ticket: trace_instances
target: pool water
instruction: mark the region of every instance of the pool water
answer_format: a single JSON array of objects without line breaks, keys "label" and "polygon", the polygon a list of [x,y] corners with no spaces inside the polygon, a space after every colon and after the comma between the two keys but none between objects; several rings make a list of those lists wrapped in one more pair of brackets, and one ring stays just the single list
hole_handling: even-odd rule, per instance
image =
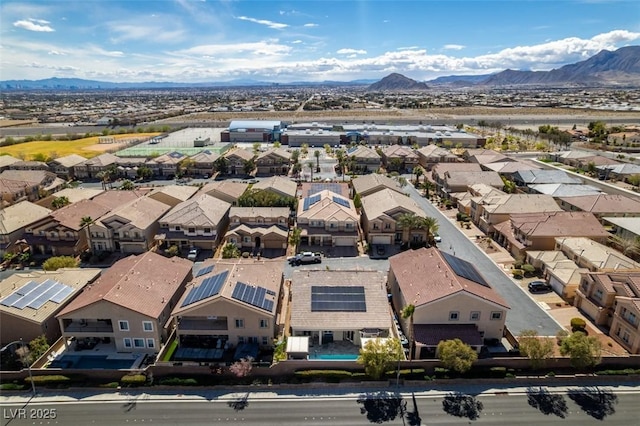
[{"label": "pool water", "polygon": [[65,355],[61,359],[53,361],[49,366],[51,368],[82,369],[128,369],[132,367],[134,363],[135,359],[108,359],[108,356],[87,356]]},{"label": "pool water", "polygon": [[356,360],[359,356],[360,355],[354,354],[310,354],[309,359],[324,360]]}]

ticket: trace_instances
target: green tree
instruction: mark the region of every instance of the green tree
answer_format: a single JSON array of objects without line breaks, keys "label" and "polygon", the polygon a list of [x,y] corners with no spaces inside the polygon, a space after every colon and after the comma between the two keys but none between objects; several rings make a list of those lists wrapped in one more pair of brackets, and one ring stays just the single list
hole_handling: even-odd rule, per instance
[{"label": "green tree", "polygon": [[560,353],[564,356],[569,356],[571,364],[574,368],[581,369],[593,367],[600,363],[601,359],[602,346],[600,341],[596,337],[588,336],[583,331],[577,331],[572,333],[567,337],[563,339],[560,348]]},{"label": "green tree", "polygon": [[229,167],[229,161],[226,157],[222,156],[215,160],[214,164],[214,168],[219,174],[224,175],[228,173]]},{"label": "green tree", "polygon": [[142,166],[137,169],[136,173],[137,177],[143,180],[145,180],[150,179],[153,175],[153,171],[150,167],[146,166]]},{"label": "green tree", "polygon": [[195,160],[189,157],[187,157],[183,159],[178,163],[178,170],[181,176],[190,176],[195,165]]},{"label": "green tree", "polygon": [[413,171],[415,176],[415,183],[416,187],[418,187],[420,183],[420,177],[423,176],[424,172],[425,171],[421,168],[423,167],[416,166]]},{"label": "green tree", "polygon": [[48,271],[53,271],[57,270],[61,268],[73,268],[78,267],[78,261],[74,257],[68,256],[58,256],[56,257],[52,257],[48,259],[44,262],[42,266],[43,270]]},{"label": "green tree", "polygon": [[312,161],[310,161],[306,164],[309,169],[310,173],[310,181],[313,181],[313,171],[314,165]]},{"label": "green tree", "polygon": [[231,258],[239,258],[241,254],[239,248],[233,243],[228,243],[223,246],[222,253],[222,258],[228,259]]},{"label": "green tree", "polygon": [[368,341],[360,351],[360,354],[357,360],[358,363],[364,366],[366,374],[375,380],[382,378],[386,372],[392,370],[394,365],[403,357],[402,350],[399,339],[382,339],[376,338]]},{"label": "green tree", "polygon": [[180,252],[180,250],[177,245],[170,245],[165,252],[168,257],[172,257],[177,256]]},{"label": "green tree", "polygon": [[307,156],[308,152],[309,145],[305,143],[301,145],[301,154],[305,157]]},{"label": "green tree", "polygon": [[280,148],[282,146],[281,143],[282,142],[276,141],[273,143],[273,147],[276,148]]},{"label": "green tree", "polygon": [[314,156],[316,159],[316,171],[319,172],[320,172],[319,159],[321,154],[319,150],[316,149],[314,152]]},{"label": "green tree", "polygon": [[591,161],[587,163],[586,173],[590,176],[592,177],[596,176],[598,170],[595,163],[592,161]]},{"label": "green tree", "polygon": [[294,164],[299,163],[300,155],[300,150],[296,149],[291,152],[291,160]]},{"label": "green tree", "polygon": [[67,205],[71,203],[67,196],[62,196],[54,198],[51,204],[54,209],[58,209]]},{"label": "green tree", "polygon": [[254,160],[252,159],[248,159],[250,160],[245,160],[243,164],[243,170],[246,175],[251,175],[253,172],[256,166]]},{"label": "green tree", "polygon": [[[85,230],[86,235],[86,239],[89,244],[90,240],[90,237],[89,226],[94,223],[93,219],[89,216],[85,216],[81,218],[80,223],[80,227]],[[83,249],[85,248],[84,246]]]},{"label": "green tree", "polygon": [[290,245],[292,245],[296,251],[299,244],[300,244],[301,238],[301,234],[302,230],[300,228],[294,227],[291,231],[289,235],[288,241]]},{"label": "green tree", "polygon": [[428,199],[430,195],[430,191],[435,189],[435,184],[431,181],[425,178],[423,181],[422,186],[423,191],[424,189],[424,196]]},{"label": "green tree", "polygon": [[449,369],[459,373],[463,373],[469,370],[477,359],[478,356],[476,351],[468,345],[462,342],[459,338],[439,342],[437,349],[438,357],[444,366]]},{"label": "green tree", "polygon": [[255,155],[259,152],[261,145],[261,143],[257,142],[256,142],[252,144],[252,150],[254,155]]},{"label": "green tree", "polygon": [[38,359],[48,350],[50,346],[44,334],[42,334],[32,340],[29,344],[29,348],[31,353],[31,358],[33,362]]},{"label": "green tree", "polygon": [[359,209],[362,207],[362,203],[361,198],[359,194],[355,194],[354,198],[353,199],[354,204],[355,208]]},{"label": "green tree", "polygon": [[136,189],[135,188],[135,184],[130,180],[127,179],[123,181],[122,182],[119,188],[121,190],[125,190],[127,191]]},{"label": "green tree", "polygon": [[503,191],[507,193],[514,193],[516,190],[516,184],[512,181],[508,179],[504,176],[501,176],[504,185],[503,187]]},{"label": "green tree", "polygon": [[401,176],[398,178],[398,182],[401,188],[403,188],[408,184],[407,179]]},{"label": "green tree", "polygon": [[554,355],[554,343],[553,339],[540,337],[536,330],[523,330],[520,334],[518,340],[518,344],[521,354],[527,357],[531,362],[531,367],[535,370],[543,367],[547,359]]},{"label": "green tree", "polygon": [[409,360],[412,360],[414,347],[414,325],[413,321],[414,317],[415,307],[413,304],[408,304],[402,309],[401,313],[402,319],[409,319],[409,328],[408,332],[409,336]]},{"label": "green tree", "polygon": [[637,192],[638,189],[640,189],[640,174],[636,174],[628,177],[627,180],[630,184],[634,186],[634,188]]}]

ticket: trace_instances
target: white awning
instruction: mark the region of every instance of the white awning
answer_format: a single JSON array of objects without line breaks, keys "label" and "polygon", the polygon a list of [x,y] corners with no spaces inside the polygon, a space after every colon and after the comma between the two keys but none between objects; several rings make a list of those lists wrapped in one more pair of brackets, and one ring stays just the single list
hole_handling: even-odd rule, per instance
[{"label": "white awning", "polygon": [[309,352],[309,336],[291,336],[287,338],[287,342],[286,353],[306,354],[310,353]]}]

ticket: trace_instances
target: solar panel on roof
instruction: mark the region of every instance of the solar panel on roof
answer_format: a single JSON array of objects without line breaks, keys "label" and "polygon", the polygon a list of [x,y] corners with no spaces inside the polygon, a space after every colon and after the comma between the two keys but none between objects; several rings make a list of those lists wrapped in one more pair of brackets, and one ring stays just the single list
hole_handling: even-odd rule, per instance
[{"label": "solar panel on roof", "polygon": [[12,306],[13,304],[23,297],[23,296],[14,292],[0,301],[0,305],[1,304],[8,307]]},{"label": "solar panel on roof", "polygon": [[267,295],[275,296],[275,292],[259,286],[254,286],[238,281],[232,293],[232,298],[272,313],[274,301],[267,298]]},{"label": "solar panel on roof", "polygon": [[196,277],[198,277],[206,274],[210,272],[214,269],[214,265],[208,265],[198,270],[198,271],[195,276]]},{"label": "solar panel on roof", "polygon": [[225,271],[203,280],[199,286],[191,288],[191,289],[181,305],[181,307],[184,307],[210,297],[219,293],[226,281],[229,271],[225,270]]},{"label": "solar panel on roof", "polygon": [[347,200],[337,197],[333,196],[333,201],[338,204],[348,208],[349,207],[349,203]]},{"label": "solar panel on roof", "polygon": [[311,312],[329,312],[333,311],[356,312],[366,312],[366,306],[364,286],[312,286],[311,297]]},{"label": "solar panel on roof", "polygon": [[25,285],[18,289],[15,293],[20,295],[23,296],[34,290],[34,289],[40,285],[40,284],[34,281],[30,281]]},{"label": "solar panel on roof", "polygon": [[55,281],[47,280],[39,285],[26,295],[11,305],[19,309],[23,309],[39,297],[56,283]]},{"label": "solar panel on roof", "polygon": [[487,287],[490,287],[484,278],[474,266],[470,263],[466,261],[444,252],[441,252],[445,260],[457,275]]},{"label": "solar panel on roof", "polygon": [[50,298],[51,301],[58,304],[65,300],[74,290],[72,287],[68,286],[65,285],[65,288],[64,288],[59,292]]},{"label": "solar panel on roof", "polygon": [[62,290],[66,286],[58,282],[54,282],[50,288],[43,292],[43,293],[30,303],[27,306],[34,309],[38,309],[44,305],[52,297]]}]

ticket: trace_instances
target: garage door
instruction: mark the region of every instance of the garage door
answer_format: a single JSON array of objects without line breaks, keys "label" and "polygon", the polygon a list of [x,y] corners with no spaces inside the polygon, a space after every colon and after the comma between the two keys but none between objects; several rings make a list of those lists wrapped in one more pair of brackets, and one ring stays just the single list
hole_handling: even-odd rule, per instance
[{"label": "garage door", "polygon": [[391,235],[376,235],[372,237],[371,245],[372,244],[381,245],[385,245],[392,244],[392,240],[393,236]]},{"label": "garage door", "polygon": [[355,241],[354,237],[335,237],[335,246],[355,246]]},{"label": "garage door", "polygon": [[556,294],[562,295],[564,290],[564,286],[563,283],[553,276],[550,276],[549,281],[549,283]]}]

